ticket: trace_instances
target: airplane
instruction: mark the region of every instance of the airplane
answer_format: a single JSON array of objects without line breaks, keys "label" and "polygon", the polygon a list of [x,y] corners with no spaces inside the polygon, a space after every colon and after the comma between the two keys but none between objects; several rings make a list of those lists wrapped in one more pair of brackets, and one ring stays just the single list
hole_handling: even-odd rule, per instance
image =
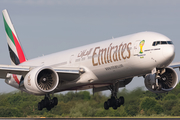
[{"label": "airplane", "polygon": [[171,63],[175,56],[175,50],[172,41],[166,36],[156,32],[145,31],[121,37],[115,38],[67,50],[36,58],[28,60],[25,56],[16,33],[7,11],[6,9],[2,11],[9,52],[12,65],[0,65],[0,78],[5,79],[5,82],[9,85],[27,93],[35,95],[45,95],[44,99],[38,103],[38,110],[46,109],[50,110],[58,104],[58,99],[54,97],[54,93],[70,90],[81,90],[92,89],[93,93],[106,90],[111,90],[111,98],[104,102],[104,109],[108,110],[111,106],[114,110],[123,105],[125,100],[123,96],[117,97],[118,89],[127,85],[137,76],[143,76],[145,85],[148,90],[157,93],[162,93],[170,91],[174,89],[178,82],[178,75],[174,69],[180,67],[180,63]]}]

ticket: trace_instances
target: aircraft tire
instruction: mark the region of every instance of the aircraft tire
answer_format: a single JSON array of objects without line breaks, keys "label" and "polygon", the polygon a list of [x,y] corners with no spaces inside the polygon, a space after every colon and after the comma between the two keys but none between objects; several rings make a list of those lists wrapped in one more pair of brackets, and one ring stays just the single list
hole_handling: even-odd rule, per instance
[{"label": "aircraft tire", "polygon": [[120,104],[123,105],[124,103],[124,97],[122,96],[120,96],[119,99]]},{"label": "aircraft tire", "polygon": [[107,104],[110,108],[111,106],[111,99],[108,99]]},{"label": "aircraft tire", "polygon": [[58,104],[58,100],[56,96],[55,98],[54,96],[53,101],[54,106],[56,106]]},{"label": "aircraft tire", "polygon": [[44,103],[44,107],[46,107],[50,102],[48,98],[46,97],[45,96]]},{"label": "aircraft tire", "polygon": [[110,109],[109,108],[107,101],[104,103],[104,109],[106,110]]},{"label": "aircraft tire", "polygon": [[121,105],[120,100],[118,98],[116,102],[117,107],[120,107]]},{"label": "aircraft tire", "polygon": [[49,111],[51,110],[51,106],[49,105],[45,108]]},{"label": "aircraft tire", "polygon": [[113,109],[116,110],[117,108],[116,104],[115,106],[114,104]]},{"label": "aircraft tire", "polygon": [[39,102],[38,105],[38,110],[42,110],[43,109],[43,105],[42,102]]}]

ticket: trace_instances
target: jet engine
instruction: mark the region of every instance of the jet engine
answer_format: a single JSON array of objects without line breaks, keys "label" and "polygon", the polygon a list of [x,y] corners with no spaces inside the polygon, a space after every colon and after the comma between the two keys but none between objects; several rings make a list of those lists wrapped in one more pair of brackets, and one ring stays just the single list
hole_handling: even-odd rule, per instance
[{"label": "jet engine", "polygon": [[178,77],[176,71],[173,71],[175,70],[169,67],[166,68],[162,70],[157,70],[159,71],[153,74],[148,74],[145,76],[145,80],[144,80],[146,88],[151,91],[155,93],[162,93],[170,91],[175,88],[178,82]]},{"label": "jet engine", "polygon": [[44,94],[53,92],[55,90],[59,83],[59,77],[57,73],[50,67],[46,67],[48,66],[44,67],[38,67],[33,69],[25,76],[24,81],[24,87],[30,92],[31,92],[35,94]]}]

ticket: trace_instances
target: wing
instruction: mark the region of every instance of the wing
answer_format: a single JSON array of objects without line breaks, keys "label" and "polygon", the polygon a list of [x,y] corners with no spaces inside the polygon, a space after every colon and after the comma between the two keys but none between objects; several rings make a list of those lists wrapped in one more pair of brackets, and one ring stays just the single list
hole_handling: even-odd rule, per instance
[{"label": "wing", "polygon": [[[8,73],[13,74],[21,75],[25,76],[28,72],[37,67],[31,66],[23,66],[7,65],[0,65],[0,78],[5,79]],[[70,81],[74,80],[78,78],[81,72],[82,73],[84,70],[85,69],[81,69],[77,67],[52,67],[57,73],[60,77],[61,75],[61,79],[64,81]]]},{"label": "wing", "polygon": [[61,81],[66,82],[77,80],[80,76],[82,72],[83,73],[86,71],[82,68],[76,67],[60,67],[62,68],[58,67],[60,68],[53,68],[57,73]]},{"label": "wing", "polygon": [[175,62],[177,63],[172,63],[168,66],[170,67],[175,68],[180,68],[180,62]]},{"label": "wing", "polygon": [[0,78],[5,79],[7,74],[8,73],[12,74],[25,75],[30,71],[30,67],[25,66],[21,66],[9,65],[0,65]]}]

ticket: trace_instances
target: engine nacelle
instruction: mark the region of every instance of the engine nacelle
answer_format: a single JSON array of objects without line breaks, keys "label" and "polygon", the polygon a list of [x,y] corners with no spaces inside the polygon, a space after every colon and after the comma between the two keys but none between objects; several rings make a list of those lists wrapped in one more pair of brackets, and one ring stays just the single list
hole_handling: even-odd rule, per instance
[{"label": "engine nacelle", "polygon": [[[147,89],[155,93],[162,93],[170,91],[175,88],[178,82],[178,76],[176,72],[177,71],[173,71],[175,70],[169,67],[167,67],[164,72],[160,73],[157,76],[156,73],[152,74],[147,74],[145,77],[145,85]],[[154,87],[157,85],[157,88]]]},{"label": "engine nacelle", "polygon": [[59,77],[57,73],[50,67],[46,67],[48,66],[44,67],[38,67],[33,69],[25,76],[24,81],[24,85],[27,91],[28,90],[30,92],[37,94],[41,94],[50,93],[54,91],[58,85],[59,83]]}]

